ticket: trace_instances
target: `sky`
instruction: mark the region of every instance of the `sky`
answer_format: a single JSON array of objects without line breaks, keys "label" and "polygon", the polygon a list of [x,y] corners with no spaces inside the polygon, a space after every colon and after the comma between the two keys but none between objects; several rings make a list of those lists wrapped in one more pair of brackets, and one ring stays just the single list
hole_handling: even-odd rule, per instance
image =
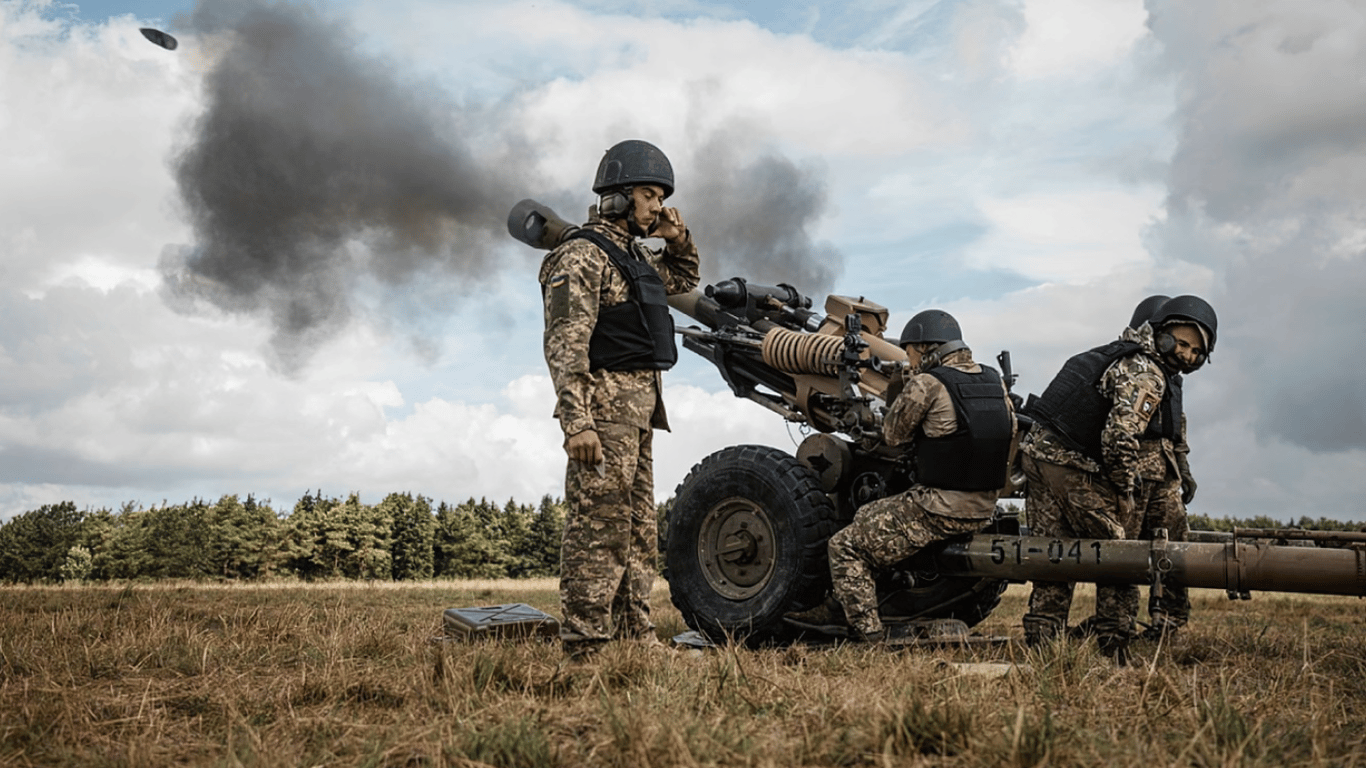
[{"label": "sky", "polygon": [[[1020,393],[1041,392],[1068,356],[1116,337],[1138,301],[1151,293],[1202,295],[1219,310],[1219,337],[1210,362],[1184,385],[1198,514],[1366,520],[1366,257],[1366,47],[1366,11],[1346,0],[856,0],[821,2],[340,0],[336,2],[0,0],[0,370],[0,519],[61,500],[96,509],[252,494],[286,511],[308,490],[375,503],[391,492],[530,503],[563,493],[564,457],[541,347],[538,252],[506,236],[506,211],[529,196],[578,221],[592,202],[591,179],[604,149],[624,138],[647,138],[669,154],[676,172],[675,204],[695,234],[707,283],[734,276],[793,284],[820,302],[829,293],[866,297],[889,308],[893,336],[915,312],[935,306],[955,314],[979,360],[1011,350]],[[803,432],[730,392],[712,366],[686,351],[664,382],[672,431],[655,435],[656,496],[667,498],[697,460],[728,445],[759,442],[793,451]],[[150,24],[179,39],[175,52],[151,45],[137,30]]]}]

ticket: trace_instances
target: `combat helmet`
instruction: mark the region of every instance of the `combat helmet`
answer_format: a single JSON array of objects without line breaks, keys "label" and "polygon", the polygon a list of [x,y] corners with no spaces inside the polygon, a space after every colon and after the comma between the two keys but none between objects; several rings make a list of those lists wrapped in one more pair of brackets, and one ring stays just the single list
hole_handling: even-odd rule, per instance
[{"label": "combat helmet", "polygon": [[592,190],[599,195],[611,190],[645,184],[657,185],[663,188],[665,199],[674,192],[674,176],[671,163],[662,151],[654,145],[643,140],[633,139],[620,142],[606,151],[598,166]]},{"label": "combat helmet", "polygon": [[1171,298],[1165,295],[1153,295],[1144,299],[1137,305],[1129,322],[1129,328],[1136,331],[1144,322],[1149,322],[1157,310]]},{"label": "combat helmet", "polygon": [[946,342],[962,340],[961,328],[953,316],[941,310],[932,309],[921,312],[912,317],[904,327],[898,344],[904,348],[907,344],[920,343],[941,344]]}]

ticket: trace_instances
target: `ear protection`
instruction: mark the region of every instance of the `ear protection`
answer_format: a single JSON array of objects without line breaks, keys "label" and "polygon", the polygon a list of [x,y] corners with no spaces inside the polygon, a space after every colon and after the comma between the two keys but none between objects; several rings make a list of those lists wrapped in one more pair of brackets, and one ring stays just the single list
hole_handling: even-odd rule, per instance
[{"label": "ear protection", "polygon": [[600,195],[598,207],[599,215],[605,218],[617,218],[626,214],[629,210],[632,202],[629,188],[625,189],[615,189]]}]

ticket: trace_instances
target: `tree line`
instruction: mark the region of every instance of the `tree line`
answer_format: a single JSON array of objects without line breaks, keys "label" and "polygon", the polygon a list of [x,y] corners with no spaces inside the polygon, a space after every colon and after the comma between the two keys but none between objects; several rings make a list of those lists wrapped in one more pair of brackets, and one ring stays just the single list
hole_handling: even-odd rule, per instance
[{"label": "tree line", "polygon": [[[267,578],[412,580],[438,578],[521,578],[558,576],[560,543],[565,519],[565,502],[546,495],[536,507],[509,501],[501,505],[482,499],[451,505],[408,493],[392,493],[374,506],[361,503],[357,494],[331,498],[309,491],[285,514],[253,498],[227,495],[212,503],[198,499],[182,504],[142,508],[130,502],[119,509],[78,510],[73,502],[62,502],[27,511],[0,525],[0,583],[174,579],[262,580]],[[1229,531],[1235,527],[1359,531],[1361,524],[1307,517],[1283,522],[1264,516],[1241,519],[1191,515],[1191,529]],[[672,499],[658,505],[661,529]]]},{"label": "tree line", "polygon": [[186,578],[194,579],[258,580],[267,578],[411,580],[437,578],[510,578],[557,576],[565,512],[564,501],[545,496],[537,507],[509,501],[501,505],[482,499],[451,505],[408,493],[393,493],[374,505],[362,504],[357,494],[332,498],[307,492],[286,515],[250,496],[227,495],[212,503],[197,499],[183,504],[142,507],[129,503],[119,510],[78,510],[73,502],[61,502],[22,513],[0,525],[0,582],[29,583]]}]

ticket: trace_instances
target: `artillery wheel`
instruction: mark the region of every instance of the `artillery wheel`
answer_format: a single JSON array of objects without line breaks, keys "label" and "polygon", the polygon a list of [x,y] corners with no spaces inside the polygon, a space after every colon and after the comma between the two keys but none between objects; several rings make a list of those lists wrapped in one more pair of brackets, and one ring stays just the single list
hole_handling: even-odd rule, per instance
[{"label": "artillery wheel", "polygon": [[839,527],[834,506],[822,490],[817,475],[791,455],[767,446],[743,445],[720,450],[696,464],[677,489],[669,518],[665,562],[672,600],[689,626],[719,643],[739,638],[751,646],[788,639],[795,633],[781,619],[785,613],[810,607],[822,599],[830,583],[825,542]]}]

